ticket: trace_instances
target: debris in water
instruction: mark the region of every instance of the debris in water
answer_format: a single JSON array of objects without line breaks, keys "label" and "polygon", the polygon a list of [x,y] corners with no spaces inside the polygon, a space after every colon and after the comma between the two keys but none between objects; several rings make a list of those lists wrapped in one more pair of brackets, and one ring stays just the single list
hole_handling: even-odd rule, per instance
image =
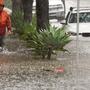
[{"label": "debris in water", "polygon": [[64,71],[64,67],[57,67],[59,68],[55,68],[55,72],[58,73],[64,73],[65,69]]}]

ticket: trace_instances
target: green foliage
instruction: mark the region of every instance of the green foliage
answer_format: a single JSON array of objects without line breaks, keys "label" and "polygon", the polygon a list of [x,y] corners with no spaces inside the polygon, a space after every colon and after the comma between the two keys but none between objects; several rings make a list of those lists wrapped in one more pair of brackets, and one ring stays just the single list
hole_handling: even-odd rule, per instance
[{"label": "green foliage", "polygon": [[5,6],[11,9],[12,7],[12,0],[4,0],[5,4]]},{"label": "green foliage", "polygon": [[31,23],[27,22],[24,22],[23,15],[23,13],[19,12],[17,12],[12,16],[13,26],[15,29],[15,33],[17,33],[20,39],[24,40],[25,42],[26,40],[27,46],[27,47],[32,48],[33,48],[34,53],[35,55],[39,55],[43,57],[41,58],[45,58],[47,56],[48,59],[50,59],[53,52],[53,50],[67,51],[68,50],[64,49],[65,45],[67,45],[71,40],[70,41],[69,36],[66,32],[63,26],[63,28],[60,28],[49,26],[50,27],[45,29],[47,30],[40,30],[40,32],[37,32],[36,27],[36,19],[35,17],[33,18]]},{"label": "green foliage", "polygon": [[21,39],[27,41],[27,42],[32,39],[32,37],[36,32],[36,25],[35,18],[33,18],[31,23],[25,22],[23,26],[23,32],[20,36]]},{"label": "green foliage", "polygon": [[35,53],[42,56],[44,59],[46,55],[49,60],[51,57],[52,52],[53,54],[53,50],[67,51],[68,50],[64,49],[64,46],[70,42],[72,40],[69,39],[69,35],[67,34],[66,33],[64,29],[65,28],[59,28],[50,26],[50,27],[45,30],[41,30],[39,34],[38,32],[34,34],[32,40],[30,40],[30,47],[31,47],[35,49]]},{"label": "green foliage", "polygon": [[14,33],[18,35],[19,38],[23,40],[27,40],[28,38],[31,39],[32,34],[36,32],[36,17],[35,19],[34,15],[31,23],[27,22],[25,22],[23,17],[24,17],[22,12],[21,11],[17,11],[13,13],[12,18],[12,25],[14,28]]},{"label": "green foliage", "polygon": [[17,11],[13,13],[11,19],[12,17],[12,25],[15,29],[15,31],[14,32],[19,34],[19,35],[23,33],[22,30],[23,32],[24,21],[22,12],[18,11]]}]

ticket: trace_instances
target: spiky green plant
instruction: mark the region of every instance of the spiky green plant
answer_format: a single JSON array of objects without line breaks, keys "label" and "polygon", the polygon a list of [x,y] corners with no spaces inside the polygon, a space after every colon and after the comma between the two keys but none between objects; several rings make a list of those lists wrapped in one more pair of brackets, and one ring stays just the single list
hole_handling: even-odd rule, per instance
[{"label": "spiky green plant", "polygon": [[45,58],[46,55],[49,60],[51,57],[52,52],[53,54],[53,50],[67,51],[68,50],[64,49],[65,45],[69,43],[71,41],[69,37],[69,36],[64,29],[65,28],[59,28],[50,26],[50,27],[45,30],[41,30],[39,34],[38,32],[33,35],[33,39],[29,41],[31,42],[30,43],[31,47],[35,49],[34,52],[37,54],[42,56],[42,58]]}]

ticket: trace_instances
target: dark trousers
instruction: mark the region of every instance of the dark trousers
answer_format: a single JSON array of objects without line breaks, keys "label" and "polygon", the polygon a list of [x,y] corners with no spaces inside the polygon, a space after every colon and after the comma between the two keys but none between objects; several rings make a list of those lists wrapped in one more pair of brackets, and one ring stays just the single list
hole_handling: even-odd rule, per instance
[{"label": "dark trousers", "polygon": [[3,47],[4,43],[4,36],[0,36],[0,47]]}]

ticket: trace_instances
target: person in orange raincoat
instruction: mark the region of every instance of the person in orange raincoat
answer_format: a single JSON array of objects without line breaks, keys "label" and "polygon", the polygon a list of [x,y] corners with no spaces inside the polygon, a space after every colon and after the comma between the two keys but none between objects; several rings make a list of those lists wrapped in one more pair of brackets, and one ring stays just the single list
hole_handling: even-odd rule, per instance
[{"label": "person in orange raincoat", "polygon": [[[7,35],[10,34],[11,34],[11,20],[9,14],[5,11],[3,10],[4,6],[4,1],[2,0],[0,0],[0,48],[4,48],[3,47],[4,43],[4,37],[7,33]],[[6,28],[7,28],[7,29],[6,30]],[[4,49],[2,49],[2,50],[3,50]]]}]

